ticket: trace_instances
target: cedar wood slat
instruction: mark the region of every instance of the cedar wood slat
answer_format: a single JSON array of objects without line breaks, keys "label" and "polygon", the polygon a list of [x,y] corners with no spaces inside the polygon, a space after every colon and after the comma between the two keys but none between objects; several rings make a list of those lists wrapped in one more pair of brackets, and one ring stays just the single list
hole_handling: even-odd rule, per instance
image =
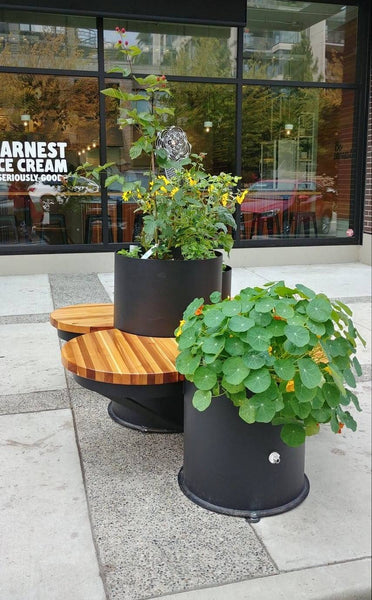
[{"label": "cedar wood slat", "polygon": [[114,324],[114,304],[103,303],[101,304],[81,304],[68,306],[54,310],[50,316],[50,322],[55,328],[72,333],[78,333],[82,334],[103,329],[113,328]]},{"label": "cedar wood slat", "polygon": [[175,362],[178,352],[177,344],[174,338],[155,338],[126,333],[116,329],[110,329],[90,333],[77,337],[65,343],[62,349],[62,363],[66,369],[82,377],[93,380],[110,383],[132,385],[144,385],[170,383],[182,381],[183,377],[176,371]]}]

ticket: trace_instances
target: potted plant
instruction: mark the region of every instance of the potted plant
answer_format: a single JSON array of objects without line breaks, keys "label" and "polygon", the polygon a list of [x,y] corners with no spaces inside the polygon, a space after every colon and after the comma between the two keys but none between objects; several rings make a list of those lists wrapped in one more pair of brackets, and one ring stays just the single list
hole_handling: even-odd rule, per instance
[{"label": "potted plant", "polygon": [[204,298],[196,298],[187,308],[176,333],[180,352],[175,366],[186,377],[184,440],[184,464],[179,477],[181,489],[195,502],[214,511],[253,518],[279,513],[295,507],[306,497],[310,486],[304,473],[304,445],[306,437],[317,434],[321,426],[329,424],[333,432],[341,433],[344,426],[356,431],[357,424],[348,409],[349,404],[360,410],[358,399],[352,390],[356,385],[355,375],[361,375],[361,367],[355,355],[357,337],[364,343],[353,323],[351,310],[339,301],[332,302],[323,294],[317,294],[300,283],[291,289],[282,281],[264,287],[246,288],[233,298],[221,301],[219,292],[211,295],[211,304],[204,304]]},{"label": "potted plant", "polygon": [[[217,250],[229,252],[233,245],[232,233],[236,225],[233,214],[237,202],[242,202],[245,193],[235,192],[239,177],[224,173],[213,175],[206,172],[203,166],[203,154],[189,156],[190,146],[183,131],[175,126],[167,127],[169,117],[174,113],[167,103],[171,94],[165,75],[138,77],[134,74],[133,61],[142,51],[136,46],[130,45],[125,39],[125,29],[116,28],[120,38],[116,46],[124,58],[125,66],[113,69],[132,81],[133,92],[114,88],[105,89],[102,93],[119,101],[121,115],[118,121],[121,127],[133,127],[137,133],[130,150],[131,159],[135,159],[144,154],[149,158],[149,182],[146,187],[139,181],[127,181],[124,175],[115,174],[106,178],[106,187],[117,181],[122,185],[123,202],[134,201],[141,216],[142,228],[137,240],[139,246],[132,250],[121,250],[115,256],[115,310],[114,323],[117,328],[133,333],[156,336],[171,336],[187,304],[197,295],[209,296],[213,290],[222,290],[222,255]],[[93,170],[96,177],[110,166],[106,164]],[[86,172],[87,165],[81,165]]]}]

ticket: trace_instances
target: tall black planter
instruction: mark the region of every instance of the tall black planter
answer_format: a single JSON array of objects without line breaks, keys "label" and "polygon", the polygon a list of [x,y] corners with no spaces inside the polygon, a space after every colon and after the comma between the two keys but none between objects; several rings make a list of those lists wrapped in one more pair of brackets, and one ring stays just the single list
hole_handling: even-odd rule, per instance
[{"label": "tall black planter", "polygon": [[174,260],[138,259],[116,254],[115,259],[114,306],[114,326],[120,330],[139,335],[159,337],[172,337],[187,305],[196,297],[203,297],[207,302],[212,291],[222,291],[222,254],[217,253],[215,258],[200,260]]},{"label": "tall black planter", "polygon": [[280,427],[262,423],[248,425],[238,416],[238,410],[229,399],[224,396],[213,399],[207,410],[200,412],[193,407],[191,402],[194,391],[194,386],[186,381],[185,388],[184,432],[184,464],[179,475],[179,484],[186,496],[198,505],[216,512],[253,519],[285,512],[295,507],[305,499],[309,491],[309,483],[304,473],[304,445],[296,448],[290,448],[280,440]]}]

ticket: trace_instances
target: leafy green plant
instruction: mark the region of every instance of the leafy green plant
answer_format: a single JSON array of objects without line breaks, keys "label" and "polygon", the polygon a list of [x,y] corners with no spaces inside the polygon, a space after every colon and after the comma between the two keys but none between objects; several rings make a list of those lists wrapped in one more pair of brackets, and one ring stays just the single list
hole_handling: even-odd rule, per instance
[{"label": "leafy green plant", "polygon": [[[218,175],[207,174],[203,166],[203,154],[182,158],[176,162],[169,160],[167,151],[156,143],[174,112],[168,104],[171,94],[165,75],[149,75],[141,78],[134,74],[133,62],[141,53],[141,48],[127,43],[125,29],[117,27],[119,39],[116,46],[124,60],[124,66],[113,67],[112,72],[120,72],[125,79],[132,80],[131,91],[114,87],[102,90],[103,94],[119,101],[120,115],[118,122],[121,127],[133,127],[137,133],[130,149],[130,158],[135,159],[145,154],[149,160],[149,184],[146,188],[138,181],[127,181],[124,174],[114,174],[107,177],[105,185],[110,186],[114,181],[121,183],[123,202],[136,202],[142,218],[143,228],[137,240],[143,253],[151,250],[151,258],[169,259],[176,258],[188,260],[214,257],[214,250],[221,249],[229,252],[233,245],[232,231],[237,227],[233,215],[237,201],[241,204],[247,191],[240,193],[236,189],[240,178],[223,172]],[[97,179],[102,171],[108,171],[113,163],[93,168],[86,164],[79,167]],[[177,145],[184,148],[190,148],[186,137],[181,130]],[[172,169],[172,176],[161,175],[163,169]]]},{"label": "leafy green plant", "polygon": [[344,425],[355,431],[358,425],[347,408],[351,403],[360,412],[357,396],[349,388],[356,388],[356,376],[363,374],[355,353],[357,337],[365,344],[353,323],[351,310],[340,301],[331,302],[325,294],[318,294],[299,283],[292,289],[281,281],[268,284],[263,288],[246,288],[233,298],[221,301],[219,291],[210,296],[211,304],[204,305],[204,298],[196,298],[186,309],[182,320],[175,332],[180,352],[176,362],[177,369],[197,388],[193,397],[193,406],[200,411],[207,409],[215,397],[225,394],[236,406],[242,419],[248,423],[263,422],[281,426],[281,438],[287,445],[295,447],[302,444],[306,437],[318,433],[321,424],[329,423],[333,432],[340,433]]}]

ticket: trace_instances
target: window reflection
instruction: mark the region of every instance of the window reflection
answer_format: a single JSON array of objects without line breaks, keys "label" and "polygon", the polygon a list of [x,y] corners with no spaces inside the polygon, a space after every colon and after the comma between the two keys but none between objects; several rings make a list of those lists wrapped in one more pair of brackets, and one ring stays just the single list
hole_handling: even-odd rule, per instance
[{"label": "window reflection", "polygon": [[305,81],[352,82],[355,78],[357,27],[358,7],[330,4],[322,4],[310,2],[295,2],[284,0],[247,0],[247,27],[244,34],[244,77],[248,78]]},{"label": "window reflection", "polygon": [[[120,20],[120,27],[124,27],[127,32],[126,38],[130,44],[138,45],[142,51],[141,55],[134,59],[134,68],[135,72],[157,73],[165,73],[169,75],[181,75],[230,77],[235,75],[236,59],[236,29],[224,27],[141,22]],[[105,59],[106,71],[118,64],[118,52],[115,45],[119,37],[114,30],[118,23],[107,18],[104,22],[104,29]]]},{"label": "window reflection", "polygon": [[94,18],[71,16],[0,10],[0,61],[3,66],[24,67],[97,70],[98,66],[97,55],[97,35]]},{"label": "window reflection", "polygon": [[243,182],[248,192],[242,207],[241,235],[243,239],[266,237],[345,237],[350,226],[351,203],[353,196],[353,181],[352,160],[354,152],[351,144],[353,125],[353,110],[354,94],[351,90],[290,88],[273,88],[253,86],[245,88],[243,103],[244,108],[243,135]]},{"label": "window reflection", "polygon": [[99,187],[81,177],[76,180],[67,176],[82,162],[80,157],[85,157],[84,162],[98,157],[98,81],[93,78],[77,78],[42,75],[2,73],[0,80],[0,244],[83,244],[91,235],[87,218],[89,213],[86,207],[93,199],[101,214],[101,201]]}]

